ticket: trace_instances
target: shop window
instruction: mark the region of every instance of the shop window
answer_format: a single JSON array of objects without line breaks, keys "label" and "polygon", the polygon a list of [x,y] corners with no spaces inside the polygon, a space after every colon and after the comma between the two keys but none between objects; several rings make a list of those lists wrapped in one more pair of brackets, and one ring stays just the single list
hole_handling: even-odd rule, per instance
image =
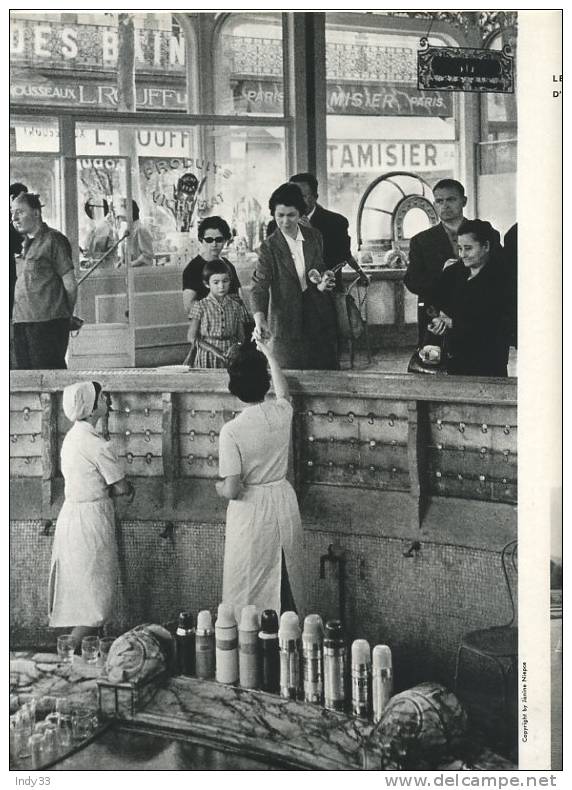
[{"label": "shop window", "polygon": [[118,105],[117,71],[125,61],[120,52],[123,39],[120,33],[120,17],[132,20],[134,31],[133,39],[135,70],[135,102],[137,110],[186,111],[193,98],[187,95],[186,77],[188,56],[184,34],[176,18],[170,13],[138,13],[121,15],[117,13],[36,13],[17,11],[10,14],[10,95],[12,101],[37,106],[59,105],[79,109],[116,109]]},{"label": "shop window", "polygon": [[216,112],[220,114],[238,115],[261,114],[279,116],[284,114],[282,18],[280,13],[229,14],[218,31],[214,52],[215,96]]},{"label": "shop window", "polygon": [[[284,130],[273,127],[251,126],[139,127],[117,127],[92,124],[78,124],[76,135],[79,182],[78,206],[92,200],[97,204],[105,200],[112,208],[124,195],[115,194],[114,178],[106,170],[112,169],[118,156],[131,155],[131,192],[140,210],[141,221],[151,233],[153,244],[153,263],[158,266],[182,267],[198,253],[197,226],[205,216],[220,215],[230,224],[234,238],[226,254],[241,267],[251,266],[255,257],[253,252],[263,239],[269,219],[268,200],[273,187],[286,179]],[[89,220],[79,216],[79,242],[89,231]],[[272,184],[268,179],[269,172],[273,174]]]},{"label": "shop window", "polygon": [[[458,100],[452,93],[419,91],[417,87],[417,54],[420,36],[418,32],[401,32],[385,29],[383,15],[328,13],[326,19],[327,139],[328,205],[348,217],[353,239],[358,236],[356,224],[359,201],[369,185],[382,174],[399,171],[422,177],[431,186],[443,177],[454,177],[457,170],[458,146],[457,128]],[[443,46],[452,43],[437,35],[430,35],[430,44]]]},{"label": "shop window", "polygon": [[513,93],[486,93],[481,96],[481,141],[478,147],[479,175],[492,175],[506,173],[516,173],[517,165],[517,143],[518,127],[516,83],[516,36],[511,28],[496,34],[489,44],[489,48],[495,50],[501,50],[505,44],[510,44],[511,54],[514,59],[514,70],[515,84]]},{"label": "shop window", "polygon": [[58,121],[48,118],[36,117],[34,119],[16,118],[11,120],[10,129],[10,182],[20,182],[26,185],[29,191],[39,194],[43,207],[43,218],[51,227],[62,228],[62,177]]}]

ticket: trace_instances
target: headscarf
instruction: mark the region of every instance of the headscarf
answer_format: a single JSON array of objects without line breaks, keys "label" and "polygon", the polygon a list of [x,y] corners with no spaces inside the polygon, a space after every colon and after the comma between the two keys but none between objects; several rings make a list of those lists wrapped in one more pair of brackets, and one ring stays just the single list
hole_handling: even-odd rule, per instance
[{"label": "headscarf", "polygon": [[73,422],[87,418],[92,414],[96,400],[96,389],[92,381],[74,383],[66,387],[63,392],[63,409],[66,416],[69,420]]}]

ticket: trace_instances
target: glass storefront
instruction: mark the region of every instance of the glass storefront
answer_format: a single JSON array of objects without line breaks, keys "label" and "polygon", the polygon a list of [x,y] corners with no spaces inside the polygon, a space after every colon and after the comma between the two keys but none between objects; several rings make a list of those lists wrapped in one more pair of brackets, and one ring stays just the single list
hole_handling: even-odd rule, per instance
[{"label": "glass storefront", "polygon": [[[330,206],[349,218],[352,238],[359,236],[356,224],[359,201],[370,183],[381,174],[398,171],[419,175],[431,185],[445,177],[453,177],[458,170],[458,101],[452,93],[420,91],[417,87],[417,53],[420,34],[383,30],[379,16],[330,12],[326,17],[327,141],[328,200]],[[430,44],[438,46],[447,43],[441,38],[431,35]]]}]

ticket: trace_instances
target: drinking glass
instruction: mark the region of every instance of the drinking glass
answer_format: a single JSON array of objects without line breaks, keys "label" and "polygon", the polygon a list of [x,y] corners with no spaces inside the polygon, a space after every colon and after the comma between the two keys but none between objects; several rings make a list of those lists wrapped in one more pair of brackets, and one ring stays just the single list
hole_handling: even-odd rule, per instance
[{"label": "drinking glass", "polygon": [[68,714],[61,714],[59,722],[59,739],[60,745],[64,748],[70,747],[72,740],[72,716]]},{"label": "drinking glass", "polygon": [[55,710],[57,714],[64,715],[70,715],[72,711],[72,704],[69,698],[64,696],[56,698],[56,705]]},{"label": "drinking glass", "polygon": [[82,639],[81,648],[82,657],[85,662],[89,664],[95,664],[97,660],[99,648],[99,638],[96,636],[87,636]]},{"label": "drinking glass", "polygon": [[93,722],[93,711],[85,708],[77,708],[72,715],[72,736],[75,741],[79,741],[89,737],[91,735]]},{"label": "drinking glass", "polygon": [[44,738],[42,733],[36,733],[29,737],[29,745],[32,761],[32,769],[36,770],[39,769],[44,761],[44,751],[43,744]]},{"label": "drinking glass", "polygon": [[111,646],[115,640],[115,637],[111,637],[107,636],[99,639],[99,650],[100,658],[103,665],[106,662]]},{"label": "drinking glass", "polygon": [[44,731],[43,738],[43,746],[44,758],[47,762],[52,759],[57,755],[59,743],[58,733],[58,729],[54,724],[48,723]]},{"label": "drinking glass", "polygon": [[57,651],[60,661],[67,663],[71,663],[73,658],[75,646],[71,634],[66,634],[57,637]]},{"label": "drinking glass", "polygon": [[29,756],[29,741],[30,733],[29,722],[18,712],[10,717],[10,748],[14,759],[19,760]]}]

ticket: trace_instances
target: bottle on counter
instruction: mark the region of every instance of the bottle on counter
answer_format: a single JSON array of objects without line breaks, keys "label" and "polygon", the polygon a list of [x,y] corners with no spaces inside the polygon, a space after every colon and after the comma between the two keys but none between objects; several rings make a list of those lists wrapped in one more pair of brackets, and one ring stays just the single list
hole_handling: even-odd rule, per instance
[{"label": "bottle on counter", "polygon": [[374,723],[379,722],[382,716],[386,706],[393,693],[393,679],[392,656],[390,648],[386,645],[377,645],[373,648],[372,659],[372,691],[373,719]]},{"label": "bottle on counter", "polygon": [[196,630],[195,634],[196,650],[196,677],[207,680],[215,678],[215,633],[210,612],[207,610],[203,610],[198,613]]},{"label": "bottle on counter", "polygon": [[221,683],[236,684],[239,678],[238,657],[238,637],[237,626],[233,606],[229,604],[221,603],[218,608],[218,613],[215,625],[216,667],[216,680]]},{"label": "bottle on counter", "polygon": [[195,673],[195,631],[193,625],[193,618],[191,612],[181,612],[179,616],[178,625],[176,631],[176,648],[178,671],[181,675],[193,676]]},{"label": "bottle on counter", "polygon": [[339,711],[343,711],[346,705],[347,687],[347,654],[343,626],[340,620],[331,620],[326,623],[324,641],[324,704],[327,709]]},{"label": "bottle on counter", "polygon": [[310,614],[305,617],[302,635],[302,668],[304,701],[317,704],[323,704],[323,644],[324,632],[322,618],[317,614]]},{"label": "bottle on counter", "polygon": [[364,639],[358,639],[353,641],[351,652],[351,673],[352,695],[352,712],[354,716],[365,719],[369,718],[371,710],[370,700],[371,688],[371,653],[369,643]]},{"label": "bottle on counter", "polygon": [[238,629],[239,675],[239,682],[241,687],[252,689],[259,688],[258,673],[257,650],[259,623],[257,608],[253,605],[247,605],[242,609],[240,623]]},{"label": "bottle on counter", "polygon": [[278,626],[278,616],[274,610],[268,609],[262,612],[261,619],[261,627],[258,636],[258,647],[259,677],[260,687],[263,691],[271,693],[279,693],[280,687],[280,660]]},{"label": "bottle on counter", "polygon": [[299,615],[292,611],[287,611],[282,614],[280,619],[279,636],[280,662],[280,696],[289,699],[297,699],[299,692],[299,682],[300,656],[298,644],[300,637]]}]

